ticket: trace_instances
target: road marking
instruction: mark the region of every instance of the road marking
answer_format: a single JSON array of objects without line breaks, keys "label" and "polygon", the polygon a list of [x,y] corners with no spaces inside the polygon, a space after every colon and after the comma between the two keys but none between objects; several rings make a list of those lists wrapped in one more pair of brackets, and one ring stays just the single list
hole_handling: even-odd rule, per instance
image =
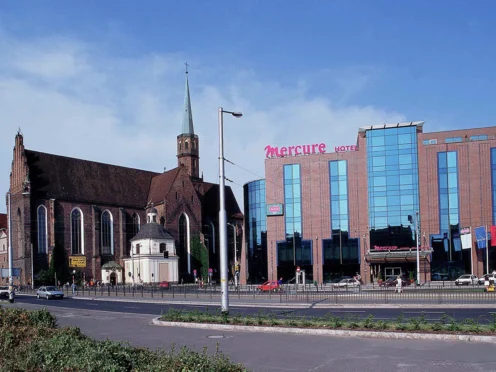
[{"label": "road marking", "polygon": [[93,303],[89,303],[86,305],[93,306],[97,306],[100,304]]},{"label": "road marking", "polygon": [[336,312],[351,313],[365,313],[365,311],[355,311],[349,310],[351,311],[339,310],[331,310],[329,311],[334,313]]},{"label": "road marking", "polygon": [[140,307],[126,306],[124,306],[124,308],[133,309],[140,309]]},{"label": "road marking", "polygon": [[414,312],[416,311],[413,311],[409,312],[403,312],[403,314],[445,314],[445,312],[432,312],[424,311],[420,311]]}]

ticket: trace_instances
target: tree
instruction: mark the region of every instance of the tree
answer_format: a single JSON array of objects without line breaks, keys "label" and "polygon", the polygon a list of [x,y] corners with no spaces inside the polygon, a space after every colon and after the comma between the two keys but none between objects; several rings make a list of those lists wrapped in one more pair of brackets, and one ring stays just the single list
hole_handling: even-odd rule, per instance
[{"label": "tree", "polygon": [[199,277],[206,279],[208,275],[208,267],[209,261],[208,250],[206,246],[202,243],[199,236],[193,236],[190,243],[191,247],[192,269],[197,269]]},{"label": "tree", "polygon": [[68,261],[65,250],[58,245],[55,245],[52,251],[51,258],[48,271],[53,279],[56,273],[57,280],[63,283],[67,282],[69,280],[70,276],[68,265]]}]

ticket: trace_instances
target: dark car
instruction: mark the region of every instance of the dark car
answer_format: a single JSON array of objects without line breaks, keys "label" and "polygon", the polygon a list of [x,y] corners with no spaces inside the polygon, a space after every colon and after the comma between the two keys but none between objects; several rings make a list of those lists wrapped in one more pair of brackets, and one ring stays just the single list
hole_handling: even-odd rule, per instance
[{"label": "dark car", "polygon": [[[379,286],[384,287],[391,287],[396,285],[397,283],[397,277],[395,276],[391,276],[393,277],[389,277],[387,280],[380,283],[379,282]],[[402,286],[407,286],[411,284],[409,279],[407,277],[403,276],[402,277]]]}]

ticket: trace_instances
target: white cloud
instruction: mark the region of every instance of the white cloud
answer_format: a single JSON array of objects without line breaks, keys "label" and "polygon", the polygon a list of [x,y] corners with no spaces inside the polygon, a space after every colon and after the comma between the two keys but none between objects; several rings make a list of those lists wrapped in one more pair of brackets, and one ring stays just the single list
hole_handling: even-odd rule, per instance
[{"label": "white cloud", "polygon": [[[176,166],[176,137],[181,130],[184,88],[183,57],[176,53],[165,55],[150,54],[137,58],[115,56],[102,49],[75,40],[56,38],[21,40],[0,31],[0,111],[2,115],[2,135],[0,139],[0,193],[7,193],[14,137],[18,127],[22,128],[25,146],[29,149],[159,172]],[[265,145],[287,145],[319,141],[326,142],[329,148],[339,145],[355,143],[358,126],[404,120],[401,114],[372,107],[345,106],[342,99],[332,103],[328,98],[312,95],[312,84],[300,76],[294,78],[293,86],[284,86],[278,82],[262,79],[253,71],[238,71],[230,75],[225,73],[225,66],[210,67],[206,61],[197,60],[190,76],[190,83],[195,129],[200,138],[200,164],[206,180],[212,182],[218,182],[218,153],[217,108],[222,106],[229,110],[243,111],[244,116],[240,119],[225,116],[225,157],[241,167],[226,165],[226,176],[241,185],[264,174],[264,149]],[[349,88],[344,90],[345,100],[349,100],[351,92],[358,91],[365,78],[351,80]],[[242,188],[236,185],[231,185],[242,209]],[[346,87],[346,82],[339,76],[339,84]],[[5,212],[5,206],[0,204],[0,211]],[[233,77],[226,82],[226,76]]]}]

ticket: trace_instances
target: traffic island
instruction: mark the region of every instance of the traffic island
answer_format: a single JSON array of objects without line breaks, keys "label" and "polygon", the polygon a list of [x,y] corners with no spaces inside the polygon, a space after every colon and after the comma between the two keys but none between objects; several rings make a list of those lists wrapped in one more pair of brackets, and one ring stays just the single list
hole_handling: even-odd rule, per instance
[{"label": "traffic island", "polygon": [[402,315],[393,321],[377,320],[371,315],[364,319],[353,316],[340,317],[329,314],[323,317],[297,317],[278,318],[275,314],[259,312],[256,316],[246,316],[235,313],[223,314],[219,311],[214,312],[186,311],[175,309],[169,309],[168,313],[153,319],[152,323],[161,326],[181,327],[230,331],[280,333],[373,338],[404,339],[423,339],[455,341],[487,342],[496,343],[496,315],[492,314],[491,322],[482,324],[475,320],[469,318],[460,323],[448,316],[444,316],[438,321],[429,323],[423,315],[405,320]]}]

